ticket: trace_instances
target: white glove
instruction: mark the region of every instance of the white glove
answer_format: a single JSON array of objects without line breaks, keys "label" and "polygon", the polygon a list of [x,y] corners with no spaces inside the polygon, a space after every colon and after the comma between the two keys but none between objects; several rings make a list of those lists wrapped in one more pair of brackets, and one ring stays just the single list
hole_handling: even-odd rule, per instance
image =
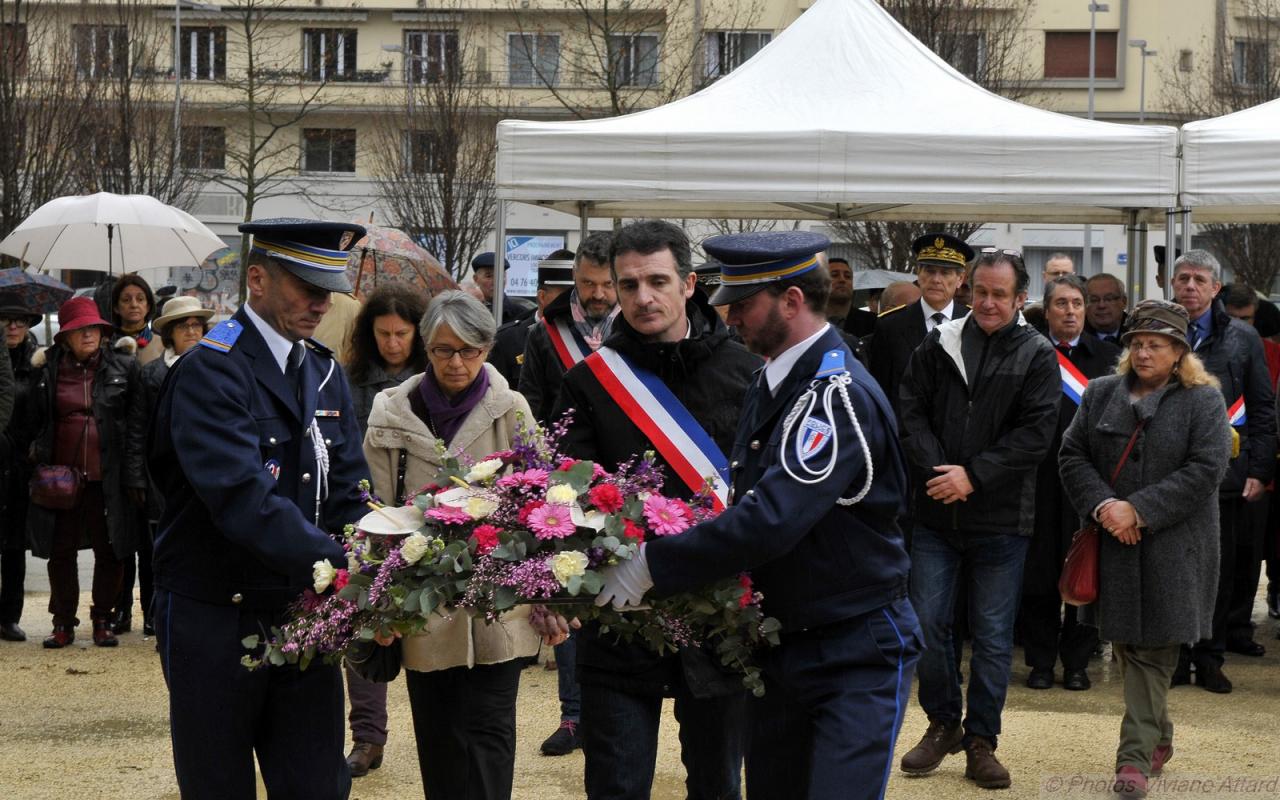
[{"label": "white glove", "polygon": [[603,571],[604,582],[602,589],[595,599],[595,605],[603,606],[611,602],[615,610],[620,611],[638,607],[644,595],[654,584],[650,574],[645,555],[645,545],[643,542],[633,557]]}]

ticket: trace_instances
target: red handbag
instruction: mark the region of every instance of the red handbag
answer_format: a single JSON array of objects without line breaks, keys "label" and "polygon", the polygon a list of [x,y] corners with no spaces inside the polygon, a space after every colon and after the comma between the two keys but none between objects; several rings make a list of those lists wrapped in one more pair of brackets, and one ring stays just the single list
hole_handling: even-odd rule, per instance
[{"label": "red handbag", "polygon": [[76,507],[79,501],[83,484],[81,473],[77,468],[63,465],[42,465],[36,465],[29,484],[31,501],[37,505],[50,510],[68,510]]},{"label": "red handbag", "polygon": [[[1100,526],[1095,522],[1090,522],[1075,532],[1060,575],[1058,586],[1063,602],[1069,605],[1082,606],[1096,602],[1099,589]],[[1143,428],[1145,421],[1140,419],[1113,473],[1110,483],[1113,487],[1136,442],[1137,437]]]}]

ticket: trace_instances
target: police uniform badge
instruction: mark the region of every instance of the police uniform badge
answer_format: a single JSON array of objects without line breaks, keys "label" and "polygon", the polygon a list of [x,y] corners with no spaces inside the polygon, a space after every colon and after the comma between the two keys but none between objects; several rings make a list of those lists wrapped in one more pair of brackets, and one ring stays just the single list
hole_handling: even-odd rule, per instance
[{"label": "police uniform badge", "polygon": [[278,482],[281,471],[281,465],[279,461],[275,459],[269,459],[264,465],[265,470]]},{"label": "police uniform badge", "polygon": [[831,440],[832,428],[829,424],[813,417],[806,417],[803,421],[799,434],[796,440],[796,453],[799,460],[803,462],[808,460],[823,450]]}]

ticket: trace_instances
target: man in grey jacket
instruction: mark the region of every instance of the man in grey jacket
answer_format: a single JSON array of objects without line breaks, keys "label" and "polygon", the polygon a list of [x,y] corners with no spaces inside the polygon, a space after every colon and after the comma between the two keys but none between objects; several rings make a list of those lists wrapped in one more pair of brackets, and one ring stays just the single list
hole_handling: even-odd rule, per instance
[{"label": "man in grey jacket", "polygon": [[[940,324],[913,354],[900,386],[899,405],[904,450],[916,474],[910,596],[924,631],[926,650],[917,667],[920,702],[931,723],[919,744],[902,758],[902,771],[919,775],[933,771],[948,754],[966,749],[966,776],[982,788],[1006,788],[1012,783],[1008,771],[994,756],[1011,668],[1013,631],[1025,557],[1033,528],[1036,469],[1045,456],[1055,429],[1060,379],[1053,347],[1020,315],[1029,279],[1020,255],[1009,251],[985,251],[972,268],[973,309],[969,316]],[[956,596],[963,580],[968,591],[973,647],[965,712],[951,630]]]},{"label": "man in grey jacket", "polygon": [[1219,489],[1220,525],[1221,529],[1218,592],[1213,617],[1213,636],[1187,648],[1173,678],[1174,686],[1191,682],[1190,665],[1195,665],[1194,683],[1214,693],[1229,693],[1234,687],[1221,670],[1226,649],[1249,656],[1262,656],[1265,648],[1246,635],[1228,640],[1227,622],[1236,581],[1256,580],[1261,565],[1249,555],[1259,551],[1251,547],[1238,547],[1241,537],[1250,535],[1245,503],[1261,501],[1274,472],[1276,449],[1276,428],[1274,397],[1261,339],[1252,326],[1231,317],[1216,297],[1221,287],[1219,262],[1209,251],[1189,250],[1174,261],[1172,285],[1175,301],[1187,310],[1190,321],[1186,337],[1208,372],[1218,378],[1228,411],[1228,419],[1240,438],[1239,456],[1233,458]]}]

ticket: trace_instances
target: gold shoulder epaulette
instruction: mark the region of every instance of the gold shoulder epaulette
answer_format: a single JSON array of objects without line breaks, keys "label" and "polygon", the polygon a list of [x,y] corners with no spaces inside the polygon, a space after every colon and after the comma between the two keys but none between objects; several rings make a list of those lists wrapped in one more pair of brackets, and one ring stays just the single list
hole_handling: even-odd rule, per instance
[{"label": "gold shoulder epaulette", "polygon": [[881,312],[876,316],[882,317],[900,310],[907,307],[910,304],[902,304]]}]

